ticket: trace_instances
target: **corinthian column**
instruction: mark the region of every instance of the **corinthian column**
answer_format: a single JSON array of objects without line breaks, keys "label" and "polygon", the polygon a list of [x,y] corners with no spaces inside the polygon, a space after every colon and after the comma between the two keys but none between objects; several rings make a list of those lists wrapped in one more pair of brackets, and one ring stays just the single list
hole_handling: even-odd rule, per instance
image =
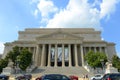
[{"label": "corinthian column", "polygon": [[69,54],[69,67],[71,67],[71,46],[72,45],[68,44]]},{"label": "corinthian column", "polygon": [[95,46],[94,49],[95,54],[97,51]]},{"label": "corinthian column", "polygon": [[57,60],[58,62],[57,58],[58,60],[58,55],[57,44],[55,44],[55,65],[53,66],[57,67]]},{"label": "corinthian column", "polygon": [[42,47],[42,51],[41,62],[41,66],[44,66],[44,62],[45,54],[45,44],[43,44]]},{"label": "corinthian column", "polygon": [[105,53],[107,57],[108,60],[109,58],[107,51],[107,47],[103,48],[105,49]]},{"label": "corinthian column", "polygon": [[49,48],[48,57],[48,68],[51,64],[51,44],[49,44]]},{"label": "corinthian column", "polygon": [[77,44],[74,44],[75,56],[75,66],[78,66],[78,59],[77,48]]},{"label": "corinthian column", "polygon": [[33,47],[33,56],[32,54],[33,64],[35,62],[36,56],[36,47]]},{"label": "corinthian column", "polygon": [[39,59],[39,45],[37,45],[35,58],[35,65],[38,66],[40,65],[38,64],[39,62],[38,63]]},{"label": "corinthian column", "polygon": [[99,49],[100,51],[98,52],[102,52],[102,47],[99,47]]},{"label": "corinthian column", "polygon": [[65,58],[64,60],[65,56],[65,52],[64,54],[65,50],[64,52],[65,48],[64,50],[64,44],[62,44],[62,67],[66,66],[65,65]]},{"label": "corinthian column", "polygon": [[81,63],[82,61],[82,66],[84,66],[84,56],[83,51],[83,47],[84,46],[80,45],[81,55],[81,61],[82,59]]}]

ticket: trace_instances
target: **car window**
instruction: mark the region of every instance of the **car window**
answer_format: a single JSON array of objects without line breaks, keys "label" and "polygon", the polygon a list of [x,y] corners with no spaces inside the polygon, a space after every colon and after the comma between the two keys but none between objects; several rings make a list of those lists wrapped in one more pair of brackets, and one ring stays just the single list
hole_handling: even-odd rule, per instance
[{"label": "car window", "polygon": [[107,78],[110,78],[112,80],[120,80],[120,74],[107,74],[105,75],[104,75],[102,80],[107,80]]},{"label": "car window", "polygon": [[44,78],[44,80],[49,80],[53,79],[53,76],[46,75]]},{"label": "car window", "polygon": [[68,80],[70,79],[66,76],[64,76],[63,75],[62,80]]},{"label": "car window", "polygon": [[106,74],[104,75],[102,80],[107,80],[107,79],[109,76],[110,75]]},{"label": "car window", "polygon": [[46,75],[43,80],[68,80],[70,79],[66,76],[58,75]]},{"label": "car window", "polygon": [[120,79],[120,74],[114,74],[109,77],[112,79]]},{"label": "car window", "polygon": [[95,75],[95,77],[101,77],[101,75]]}]

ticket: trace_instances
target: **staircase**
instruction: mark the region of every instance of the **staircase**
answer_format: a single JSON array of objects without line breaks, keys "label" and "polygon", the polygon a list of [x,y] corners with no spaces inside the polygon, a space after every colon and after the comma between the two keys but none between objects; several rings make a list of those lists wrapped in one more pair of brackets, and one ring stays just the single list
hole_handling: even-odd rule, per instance
[{"label": "staircase", "polygon": [[83,77],[83,75],[87,75],[86,74],[90,76],[94,75],[93,74],[87,71],[85,68],[81,67],[39,67],[31,73],[39,75],[48,74],[64,74],[69,76],[70,75],[75,75],[81,77]]}]

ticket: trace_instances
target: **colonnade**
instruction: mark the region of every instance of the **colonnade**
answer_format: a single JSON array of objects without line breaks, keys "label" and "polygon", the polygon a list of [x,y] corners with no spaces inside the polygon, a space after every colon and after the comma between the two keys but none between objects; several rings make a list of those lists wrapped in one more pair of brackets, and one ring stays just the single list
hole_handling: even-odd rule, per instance
[{"label": "colonnade", "polygon": [[[67,67],[76,66],[84,66],[85,62],[84,57],[86,53],[91,50],[95,52],[102,52],[107,53],[106,51],[106,47],[102,46],[103,47],[88,46],[84,46],[81,44],[39,44],[35,47],[28,47],[28,50],[32,52],[33,54],[33,63],[37,66],[44,66],[51,67],[49,66],[58,67],[64,67],[69,66]],[[61,58],[59,61],[60,56],[59,58],[60,53],[61,51]],[[52,51],[53,49],[54,53],[53,51],[54,54],[52,54],[51,50]],[[67,52],[64,50],[67,49]],[[60,49],[60,50],[58,49],[59,47]],[[54,55],[54,59],[53,57]],[[65,58],[67,57],[67,59]],[[67,56],[66,55],[67,53]]]},{"label": "colonnade", "polygon": [[[60,66],[64,67],[65,66],[70,66],[68,67],[75,66],[82,66],[83,60],[83,50],[80,49],[82,49],[82,45],[74,44],[42,44],[42,45],[40,44],[38,45],[37,45],[36,49],[36,53],[34,55],[34,60],[37,66],[53,66],[55,67]],[[61,53],[62,54],[57,54],[60,53],[60,52],[59,50],[58,52],[58,48],[61,48]],[[61,58],[63,59],[59,60],[59,55],[61,55]],[[53,53],[55,54],[52,54],[51,51],[51,50],[55,50],[54,51]],[[67,54],[65,51],[65,48],[67,48]],[[53,60],[52,55],[53,55],[54,55],[54,59]],[[67,55],[67,59],[64,57],[66,57],[66,53]],[[81,57],[82,55],[82,59]]]}]

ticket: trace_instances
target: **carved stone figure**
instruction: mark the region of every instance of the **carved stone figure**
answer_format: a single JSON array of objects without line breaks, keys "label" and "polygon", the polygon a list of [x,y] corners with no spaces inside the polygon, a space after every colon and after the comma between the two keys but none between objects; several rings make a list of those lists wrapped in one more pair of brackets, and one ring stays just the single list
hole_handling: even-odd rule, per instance
[{"label": "carved stone figure", "polygon": [[7,66],[8,67],[9,67],[13,68],[13,64],[14,64],[10,58]]},{"label": "carved stone figure", "polygon": [[10,58],[8,64],[6,68],[3,68],[3,70],[2,74],[4,74],[9,75],[14,73],[15,72],[13,68],[13,64],[14,64]]},{"label": "carved stone figure", "polygon": [[113,67],[111,62],[106,62],[106,69],[105,73],[118,73],[118,72],[117,68],[115,68]]},{"label": "carved stone figure", "polygon": [[112,63],[110,62],[106,62],[106,68],[109,69],[112,67]]}]

